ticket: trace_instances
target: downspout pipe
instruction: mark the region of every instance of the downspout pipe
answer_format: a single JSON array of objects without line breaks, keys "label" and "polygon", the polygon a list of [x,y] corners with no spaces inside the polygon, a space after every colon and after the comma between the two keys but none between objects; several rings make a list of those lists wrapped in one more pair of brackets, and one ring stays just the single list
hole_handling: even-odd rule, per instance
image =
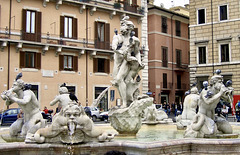
[{"label": "downspout pipe", "polygon": [[[86,106],[88,106],[88,53],[86,50]],[[86,45],[88,48],[88,8],[86,8]]]},{"label": "downspout pipe", "polygon": [[174,81],[174,76],[173,78],[174,73],[173,70],[174,72],[173,64],[174,66],[173,55],[174,52],[173,47],[173,18],[174,14],[172,14],[171,17],[171,41],[172,55],[172,87],[173,89]]},{"label": "downspout pipe", "polygon": [[[10,42],[8,42],[8,65],[7,80],[7,90],[9,90],[10,86]],[[12,12],[11,14],[12,10],[12,0],[10,0],[9,3],[10,7],[9,5],[9,32],[8,37],[10,40],[11,32],[11,16]],[[9,109],[9,106],[7,106],[7,109]]]},{"label": "downspout pipe", "polygon": [[213,37],[214,37],[213,34],[213,7],[212,0],[211,1],[211,25],[212,35],[211,33],[212,37],[212,57],[213,71],[213,76],[215,71],[214,66],[214,45],[213,40],[214,42]]}]

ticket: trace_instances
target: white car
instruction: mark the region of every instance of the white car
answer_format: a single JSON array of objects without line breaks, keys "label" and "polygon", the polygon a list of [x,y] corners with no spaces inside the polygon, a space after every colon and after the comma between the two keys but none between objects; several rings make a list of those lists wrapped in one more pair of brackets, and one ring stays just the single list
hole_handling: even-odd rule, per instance
[{"label": "white car", "polygon": [[90,107],[86,107],[84,108],[85,112],[88,113],[86,111],[89,110],[91,111],[91,117],[94,122],[98,119],[100,119],[100,112],[98,108],[96,107],[88,106]]}]

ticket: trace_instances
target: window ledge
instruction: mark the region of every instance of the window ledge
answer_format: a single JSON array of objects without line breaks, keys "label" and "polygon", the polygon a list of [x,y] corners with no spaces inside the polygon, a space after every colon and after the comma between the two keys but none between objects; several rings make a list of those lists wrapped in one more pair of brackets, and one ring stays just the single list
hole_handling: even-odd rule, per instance
[{"label": "window ledge", "polygon": [[97,73],[93,73],[97,76],[108,76],[108,74],[106,73],[95,72]]},{"label": "window ledge", "polygon": [[22,68],[22,71],[31,72],[37,72],[39,70],[35,68]]},{"label": "window ledge", "polygon": [[65,70],[61,71],[61,73],[71,74],[75,74],[77,72],[73,71],[63,71]]}]

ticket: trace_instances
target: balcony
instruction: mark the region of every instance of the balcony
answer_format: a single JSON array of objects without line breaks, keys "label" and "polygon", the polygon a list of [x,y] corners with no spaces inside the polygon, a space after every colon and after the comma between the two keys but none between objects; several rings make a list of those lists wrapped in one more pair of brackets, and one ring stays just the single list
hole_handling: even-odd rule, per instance
[{"label": "balcony", "polygon": [[168,82],[169,83],[161,82],[161,89],[164,90],[171,90],[172,88],[172,83]]},{"label": "balcony", "polygon": [[174,71],[179,72],[186,72],[188,69],[188,65],[177,64],[175,68],[174,67]]},{"label": "balcony", "polygon": [[175,85],[175,89],[178,90],[187,90],[187,84],[183,83],[176,83]]},{"label": "balcony", "polygon": [[68,38],[63,38],[59,35],[47,33],[35,34],[33,34],[25,36],[25,33],[21,30],[13,29],[11,30],[11,34],[9,36],[9,30],[6,28],[0,28],[0,47],[3,51],[4,47],[6,47],[7,42],[15,43],[16,45],[16,49],[18,50],[22,48],[22,45],[39,46],[37,47],[42,46],[44,54],[50,47],[56,48],[56,51],[61,52],[61,48],[79,52],[79,56],[84,53],[85,50],[89,51],[96,52],[96,48],[98,48],[97,51],[104,53],[114,54],[113,53],[113,52],[110,48],[110,42],[102,44],[98,43],[95,42],[94,39],[90,39],[86,40],[85,38],[78,38],[74,39]]},{"label": "balcony", "polygon": [[[140,5],[131,5],[125,0],[60,0],[65,2],[79,4],[80,6],[80,12],[87,8],[86,7],[90,8],[90,15],[91,14],[93,14],[98,8],[98,10],[102,10],[109,11],[111,16],[113,15],[111,14],[116,14],[117,12],[121,14],[129,14],[129,15],[142,17],[144,13],[144,8],[139,6]],[[57,1],[56,6],[58,5],[59,7],[59,1],[58,3]],[[91,8],[92,9],[94,10],[91,11]],[[115,11],[114,13],[112,12]]]},{"label": "balcony", "polygon": [[110,42],[105,42],[107,41],[102,42],[97,40],[95,40],[95,48],[102,49],[110,50]]}]

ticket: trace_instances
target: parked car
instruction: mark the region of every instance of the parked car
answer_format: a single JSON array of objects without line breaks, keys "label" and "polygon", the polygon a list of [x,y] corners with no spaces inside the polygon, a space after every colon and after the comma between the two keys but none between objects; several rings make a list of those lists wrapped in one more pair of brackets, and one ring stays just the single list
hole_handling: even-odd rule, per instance
[{"label": "parked car", "polygon": [[106,112],[101,112],[100,115],[100,120],[103,121],[108,122],[108,111],[104,111]]},{"label": "parked car", "polygon": [[[87,115],[91,115],[92,120],[95,122],[97,119],[100,119],[100,112],[98,108],[97,107],[93,107],[89,106],[88,107],[84,107],[85,112]],[[91,114],[90,113],[91,111]]]},{"label": "parked car", "polygon": [[17,116],[20,111],[20,108],[10,108],[12,109],[8,109],[4,111],[4,112],[0,114],[1,124],[2,125],[10,125],[17,120]]}]

